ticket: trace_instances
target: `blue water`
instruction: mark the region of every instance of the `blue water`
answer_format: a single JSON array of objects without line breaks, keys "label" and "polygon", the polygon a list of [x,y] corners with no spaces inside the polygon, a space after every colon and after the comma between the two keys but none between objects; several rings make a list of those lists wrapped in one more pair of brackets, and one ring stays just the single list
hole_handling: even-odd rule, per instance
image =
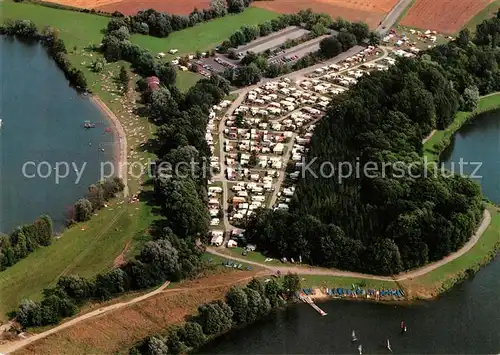
[{"label": "blue water", "polygon": [[[112,126],[88,98],[80,95],[69,85],[62,72],[46,53],[44,48],[38,44],[25,44],[11,38],[0,38],[0,76],[1,80],[0,105],[0,118],[4,121],[0,131],[0,231],[6,233],[21,224],[30,222],[42,213],[52,216],[56,229],[60,230],[63,226],[68,208],[79,198],[85,194],[89,185],[99,180],[100,162],[111,161],[113,155],[114,137],[112,132],[105,132],[105,128]],[[68,177],[56,181],[54,166],[60,161],[60,174],[65,175],[64,161],[69,166]],[[85,130],[82,125],[86,119],[96,123],[96,128]],[[74,166],[79,172],[86,163],[79,181]]]}]

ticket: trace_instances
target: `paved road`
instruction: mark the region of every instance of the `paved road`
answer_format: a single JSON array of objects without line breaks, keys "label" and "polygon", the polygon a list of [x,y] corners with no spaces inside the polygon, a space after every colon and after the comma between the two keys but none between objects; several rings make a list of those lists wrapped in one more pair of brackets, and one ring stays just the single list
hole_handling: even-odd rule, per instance
[{"label": "paved road", "polygon": [[44,338],[87,319],[102,315],[110,311],[113,311],[145,300],[161,292],[169,285],[170,281],[166,281],[162,286],[151,292],[128,301],[115,304],[84,314],[76,318],[70,320],[58,326],[41,333],[31,336],[28,338],[15,342],[8,343],[0,345],[0,353],[8,354],[20,349],[36,341]]},{"label": "paved road", "polygon": [[401,281],[422,276],[454,260],[468,252],[477,242],[491,222],[491,215],[489,211],[485,209],[483,216],[482,222],[475,233],[461,249],[438,261],[408,272],[401,273],[392,277],[379,276],[375,275],[328,269],[313,267],[297,267],[269,265],[251,261],[245,258],[230,256],[213,248],[207,248],[208,252],[225,258],[238,261],[242,263],[250,264],[262,267],[274,273],[278,271],[285,273],[289,272],[306,275],[327,275],[341,277],[351,277],[368,279],[386,281]]},{"label": "paved road", "polygon": [[401,15],[410,4],[411,4],[412,0],[400,0],[391,10],[386,16],[383,20],[381,24],[375,31],[384,36],[386,32],[390,30],[390,29],[396,22]]}]

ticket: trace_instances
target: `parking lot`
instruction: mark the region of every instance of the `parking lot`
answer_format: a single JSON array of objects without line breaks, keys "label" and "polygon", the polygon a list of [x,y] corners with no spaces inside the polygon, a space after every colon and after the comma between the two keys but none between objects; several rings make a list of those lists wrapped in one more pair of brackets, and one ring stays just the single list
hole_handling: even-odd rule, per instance
[{"label": "parking lot", "polygon": [[299,45],[280,52],[276,55],[268,59],[269,64],[278,63],[290,63],[296,61],[310,53],[318,51],[320,47],[319,43],[325,38],[329,37],[331,35],[324,35],[303,43]]},{"label": "parking lot", "polygon": [[235,49],[238,56],[243,57],[246,53],[250,51],[256,53],[260,53],[270,49],[276,48],[284,43],[288,40],[297,39],[309,33],[309,31],[295,26],[291,26],[277,32],[257,39]]}]

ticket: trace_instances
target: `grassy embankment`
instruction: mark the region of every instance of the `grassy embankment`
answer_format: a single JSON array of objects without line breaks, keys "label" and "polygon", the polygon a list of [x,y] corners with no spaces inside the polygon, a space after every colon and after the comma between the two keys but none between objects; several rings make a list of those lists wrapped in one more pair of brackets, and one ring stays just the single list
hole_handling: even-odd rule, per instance
[{"label": "grassy embankment", "polygon": [[449,144],[451,138],[455,133],[459,129],[470,119],[483,112],[495,109],[500,108],[500,93],[496,93],[481,97],[477,109],[473,112],[459,112],[457,113],[454,121],[444,130],[437,130],[427,142],[423,145],[424,155],[427,157],[428,161],[438,161],[441,153]]}]

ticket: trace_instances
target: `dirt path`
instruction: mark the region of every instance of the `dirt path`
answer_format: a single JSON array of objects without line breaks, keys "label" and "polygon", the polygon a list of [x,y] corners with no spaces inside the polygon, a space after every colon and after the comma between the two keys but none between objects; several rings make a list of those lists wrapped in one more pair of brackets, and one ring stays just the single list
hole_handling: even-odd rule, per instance
[{"label": "dirt path", "polygon": [[125,132],[122,126],[120,120],[116,116],[99,97],[95,95],[91,95],[90,99],[108,118],[111,122],[117,135],[118,141],[118,150],[116,160],[115,171],[118,167],[118,171],[117,173],[118,177],[122,178],[124,185],[125,183],[124,192],[124,197],[127,197],[129,193],[128,184],[127,144],[127,140]]},{"label": "dirt path", "polygon": [[25,339],[15,342],[8,343],[0,345],[0,354],[8,354],[20,349],[36,341],[44,338],[83,321],[98,316],[100,316],[108,312],[112,311],[143,301],[163,291],[168,286],[170,282],[168,281],[155,290],[151,292],[128,301],[115,304],[90,312],[66,322],[58,326],[41,333],[37,334]]},{"label": "dirt path", "polygon": [[381,276],[344,271],[320,268],[312,267],[293,267],[285,266],[281,267],[268,265],[256,262],[243,258],[230,256],[213,248],[206,248],[209,253],[223,257],[227,259],[235,260],[246,264],[250,264],[262,267],[273,273],[279,272],[284,273],[289,272],[306,275],[327,275],[339,277],[348,277],[387,281],[401,281],[421,276],[426,274],[454,260],[468,252],[477,242],[491,222],[491,215],[489,211],[485,209],[482,221],[476,232],[463,247],[459,250],[436,262],[432,263],[411,271],[401,273],[392,277]]},{"label": "dirt path", "polygon": [[432,137],[436,132],[437,130],[435,129],[431,131],[429,135],[422,140],[422,144],[424,145],[428,140],[432,138]]}]

